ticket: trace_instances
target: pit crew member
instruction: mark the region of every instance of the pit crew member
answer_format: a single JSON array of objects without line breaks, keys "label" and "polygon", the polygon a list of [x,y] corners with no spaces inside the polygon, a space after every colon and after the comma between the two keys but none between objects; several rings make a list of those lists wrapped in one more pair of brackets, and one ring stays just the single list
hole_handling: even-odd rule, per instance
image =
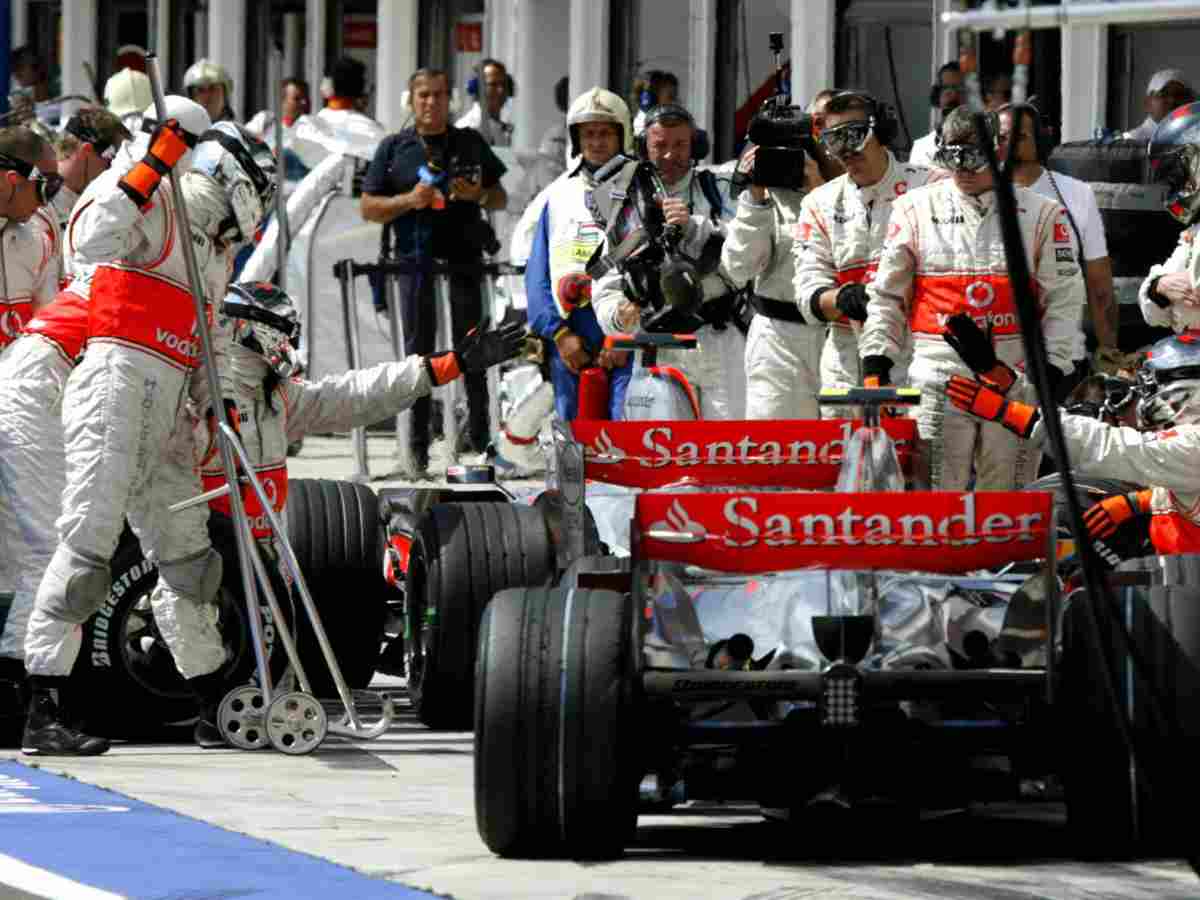
[{"label": "pit crew member", "polygon": [[609,372],[609,418],[620,418],[631,369],[630,353],[604,349],[604,333],[591,306],[591,280],[585,273],[586,264],[603,239],[603,231],[587,202],[597,187],[595,173],[620,153],[632,154],[632,127],[628,108],[620,96],[597,86],[580,95],[570,106],[567,118],[572,157],[579,159],[568,176],[555,181],[545,192],[525,272],[528,318],[532,330],[545,340],[558,417],[566,421],[576,417],[580,370],[596,364]]},{"label": "pit crew member", "polygon": [[1200,102],[1179,107],[1160,122],[1154,131],[1149,147],[1149,158],[1153,179],[1168,186],[1164,204],[1167,211],[1185,226],[1174,252],[1162,263],[1151,268],[1139,291],[1139,305],[1147,323],[1153,326],[1171,328],[1177,332],[1200,327],[1200,254],[1196,239],[1200,231]]},{"label": "pit crew member", "polygon": [[[867,285],[875,275],[896,200],[927,183],[928,169],[898,162],[887,147],[896,132],[896,120],[872,95],[843,91],[829,100],[821,141],[847,168],[846,173],[815,189],[802,202],[798,239],[793,246],[796,257],[794,294],[801,313],[811,322],[830,323],[819,358],[821,388],[849,388],[862,384],[858,333],[866,317]],[[902,382],[910,351],[906,343],[896,354],[896,380]],[[828,415],[842,414],[828,409]]]},{"label": "pit crew member", "polygon": [[105,751],[107,744],[73,730],[63,714],[59,700],[80,647],[81,625],[101,604],[109,591],[108,565],[126,518],[160,575],[150,599],[157,623],[177,667],[203,704],[195,738],[203,746],[224,744],[215,726],[215,706],[224,692],[225,649],[208,610],[221,581],[221,559],[208,542],[206,511],[199,508],[168,514],[167,506],[200,492],[200,480],[190,458],[180,462],[171,439],[183,419],[181,406],[190,384],[201,385],[195,320],[171,192],[162,177],[181,177],[192,227],[191,240],[208,297],[223,296],[234,253],[255,231],[272,196],[274,159],[267,147],[228,122],[209,129],[209,116],[198,104],[181,97],[167,97],[168,119],[157,126],[147,146],[144,142],[87,188],[70,225],[70,245],[82,262],[95,265],[90,288],[87,341],[82,359],[68,380],[62,397],[66,469],[58,544],[40,584],[26,636],[26,664],[33,693],[22,750],[33,753],[90,754]]},{"label": "pit crew member", "polygon": [[[1012,285],[1009,278],[992,179],[983,148],[985,140],[995,143],[999,128],[995,113],[987,113],[991,134],[977,135],[971,110],[961,106],[945,118],[937,161],[953,175],[896,200],[876,277],[867,287],[868,310],[859,345],[866,386],[888,385],[894,365],[911,338],[914,348],[908,379],[922,394],[916,417],[931,489],[965,490],[974,470],[976,490],[1016,489],[1035,479],[1040,453],[999,427],[965,416],[945,400],[943,387],[951,374],[970,374],[944,336],[950,316],[963,311],[990,328],[997,358],[1005,366],[999,386],[1006,391],[1015,385],[1010,373],[1020,368],[1024,358]],[[1016,187],[1020,231],[1033,275],[1051,373],[1059,384],[1083,355],[1082,312],[1085,291],[1071,247],[1070,228],[1062,206],[1025,188]]]}]

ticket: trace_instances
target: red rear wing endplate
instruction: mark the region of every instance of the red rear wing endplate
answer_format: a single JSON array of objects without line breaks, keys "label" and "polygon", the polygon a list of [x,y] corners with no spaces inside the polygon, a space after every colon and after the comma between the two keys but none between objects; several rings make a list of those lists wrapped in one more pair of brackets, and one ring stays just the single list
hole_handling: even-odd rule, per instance
[{"label": "red rear wing endplate", "polygon": [[[828,489],[836,484],[845,447],[861,420],[826,419],[819,420],[723,421],[629,421],[577,420],[571,423],[573,438],[584,447],[585,477],[603,482],[644,489],[687,484],[707,486],[773,486],[812,490]],[[882,426],[895,442],[902,471],[910,474],[915,433],[914,419],[885,417]]]},{"label": "red rear wing endplate", "polygon": [[1012,562],[1045,558],[1053,522],[1053,494],[1046,492],[909,492],[830,494],[826,493],[647,493],[637,496],[634,524],[641,559],[691,564],[718,571],[760,573],[809,568],[867,570],[884,569],[955,573],[997,568]]}]

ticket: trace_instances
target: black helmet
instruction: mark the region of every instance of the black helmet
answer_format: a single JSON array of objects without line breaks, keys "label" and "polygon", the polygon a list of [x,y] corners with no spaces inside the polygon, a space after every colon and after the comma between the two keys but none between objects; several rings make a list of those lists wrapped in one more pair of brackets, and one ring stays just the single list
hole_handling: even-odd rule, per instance
[{"label": "black helmet", "polygon": [[1200,422],[1200,332],[1185,332],[1179,335],[1166,338],[1154,344],[1138,371],[1137,392],[1139,396],[1136,410],[1139,427],[1144,430],[1159,430],[1179,425]]},{"label": "black helmet", "polygon": [[221,305],[222,314],[238,321],[234,331],[235,342],[261,355],[280,377],[287,378],[297,373],[300,364],[294,349],[301,330],[298,312],[291,297],[277,286],[268,281],[232,283]]},{"label": "black helmet", "polygon": [[1152,181],[1166,184],[1167,191],[1164,202],[1166,210],[1185,226],[1191,225],[1200,215],[1200,102],[1195,102],[1177,108],[1162,119],[1155,128],[1147,149]]}]

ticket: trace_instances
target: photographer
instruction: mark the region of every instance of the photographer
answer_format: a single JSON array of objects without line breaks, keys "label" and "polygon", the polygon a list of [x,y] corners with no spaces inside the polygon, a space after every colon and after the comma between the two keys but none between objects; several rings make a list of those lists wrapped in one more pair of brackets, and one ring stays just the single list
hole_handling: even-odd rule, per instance
[{"label": "photographer", "polygon": [[821,386],[819,363],[826,330],[825,322],[800,308],[794,286],[794,246],[804,194],[823,183],[808,148],[812,146],[813,117],[776,115],[768,108],[750,126],[750,134],[768,146],[751,143],[738,163],[738,173],[752,182],[739,197],[736,217],[729,225],[720,262],[735,283],[754,282],[749,302],[755,313],[748,332],[745,359],[746,383],[746,419],[819,418],[817,399]]},{"label": "photographer", "polygon": [[[929,170],[897,162],[887,145],[896,135],[897,123],[885,106],[866,93],[847,91],[834,95],[829,104],[821,140],[829,152],[844,163],[848,172],[811,192],[803,200],[796,251],[795,293],[802,310],[814,320],[831,322],[820,365],[822,388],[850,388],[862,384],[858,347],[858,332],[867,316],[866,285],[873,276],[887,235],[892,206],[896,199],[925,184]],[[907,347],[898,359],[894,382],[902,385],[909,351]]]},{"label": "photographer", "polygon": [[[482,211],[503,209],[508,201],[500,180],[506,170],[477,131],[449,126],[449,84],[445,71],[420,68],[408,81],[414,125],[382,140],[364,179],[361,206],[363,219],[384,224],[380,258],[425,266],[435,260],[461,264],[482,263],[484,251],[495,252],[497,240]],[[407,355],[432,353],[437,321],[433,275],[422,271],[397,276]],[[450,275],[452,341],[459,342],[482,317],[481,277],[475,274],[457,273]],[[489,420],[485,378],[482,373],[466,378],[469,418],[467,432],[468,452],[481,452],[488,443]],[[428,464],[430,401],[425,397],[414,405],[412,416],[413,457],[418,471],[403,473],[410,478],[422,477]]]},{"label": "photographer", "polygon": [[[739,419],[744,417],[745,396],[744,337],[735,320],[732,281],[718,270],[727,214],[716,179],[708,172],[695,173],[693,164],[706,155],[693,118],[685,108],[672,104],[653,108],[646,116],[646,130],[637,140],[639,155],[652,166],[665,194],[645,201],[661,211],[661,231],[672,236],[661,241],[653,237],[659,226],[646,222],[648,243],[630,247],[613,240],[618,234],[609,226],[601,254],[607,261],[621,255],[624,259],[598,276],[593,291],[593,307],[602,329],[608,334],[638,331],[644,307],[660,308],[664,300],[657,274],[692,267],[700,282],[686,305],[702,320],[696,326],[697,349],[688,351],[659,351],[658,364],[678,367],[698,393],[703,418]],[[639,183],[639,161],[630,161],[594,195],[599,221],[621,226],[640,189],[625,196],[631,185]],[[646,278],[632,279],[626,276],[635,257],[648,255],[642,248],[657,252],[665,244],[672,246]],[[607,210],[602,209],[613,197],[618,198]]]}]

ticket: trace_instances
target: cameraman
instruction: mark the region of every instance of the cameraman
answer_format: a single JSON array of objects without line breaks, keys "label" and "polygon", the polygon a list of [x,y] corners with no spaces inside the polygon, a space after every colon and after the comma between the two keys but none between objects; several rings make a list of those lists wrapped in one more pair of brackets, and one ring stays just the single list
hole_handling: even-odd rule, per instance
[{"label": "cameraman", "polygon": [[751,143],[740,159],[737,170],[753,182],[740,196],[736,216],[729,225],[721,257],[722,266],[735,283],[754,282],[749,302],[755,313],[747,335],[745,359],[746,419],[819,418],[817,396],[821,387],[819,364],[827,326],[798,305],[794,284],[794,246],[804,194],[823,183],[809,154],[799,147],[789,147],[776,158],[796,160],[797,168],[786,176],[788,187],[769,177],[756,161],[762,148]]},{"label": "cameraman", "polygon": [[[435,260],[459,264],[482,263],[484,250],[492,251],[496,238],[482,211],[504,209],[508,200],[499,182],[506,170],[477,131],[449,126],[449,83],[445,71],[420,68],[408,81],[414,125],[386,138],[380,144],[364,178],[361,211],[365,220],[384,224],[380,257],[426,267]],[[435,349],[436,309],[433,277],[426,270],[396,276],[407,354],[429,354]],[[457,343],[482,317],[481,277],[477,274],[457,273],[450,275],[452,342]],[[466,451],[481,452],[489,441],[489,424],[486,379],[482,373],[465,378],[469,416]],[[413,405],[411,435],[416,471],[403,474],[410,478],[423,477],[428,464],[430,400],[427,396]]]},{"label": "cameraman", "polygon": [[[668,195],[660,200],[665,225],[683,230],[678,251],[696,261],[710,260],[714,270],[719,262],[720,244],[724,239],[726,211],[715,176],[707,172],[695,173],[694,163],[705,155],[696,139],[697,127],[691,115],[684,107],[668,103],[647,112],[645,132],[638,139],[638,153],[654,166]],[[745,402],[745,339],[733,315],[733,289],[722,290],[722,296],[706,299],[697,313],[706,323],[696,330],[697,349],[689,351],[662,350],[658,356],[659,364],[678,367],[699,395],[702,418],[743,419]],[[602,329],[608,334],[638,331],[641,319],[641,305],[651,298],[629,296],[621,270],[610,270],[593,285],[593,307]],[[612,181],[609,197],[629,184],[638,164],[631,160]],[[608,223],[624,215],[624,207],[599,217]],[[606,236],[603,252],[610,255],[615,249]],[[723,272],[714,272],[721,282],[729,283]],[[596,202],[602,202],[604,191],[600,191]]]},{"label": "cameraman", "polygon": [[[820,142],[846,165],[847,173],[812,191],[803,199],[796,250],[795,297],[806,317],[831,323],[820,363],[822,388],[850,388],[862,384],[857,335],[867,317],[867,283],[873,278],[887,234],[893,201],[925,184],[930,170],[897,162],[887,145],[896,135],[897,122],[888,109],[873,97],[863,92],[845,91],[834,96],[829,103]],[[902,384],[909,348],[898,362],[895,383]]]}]

